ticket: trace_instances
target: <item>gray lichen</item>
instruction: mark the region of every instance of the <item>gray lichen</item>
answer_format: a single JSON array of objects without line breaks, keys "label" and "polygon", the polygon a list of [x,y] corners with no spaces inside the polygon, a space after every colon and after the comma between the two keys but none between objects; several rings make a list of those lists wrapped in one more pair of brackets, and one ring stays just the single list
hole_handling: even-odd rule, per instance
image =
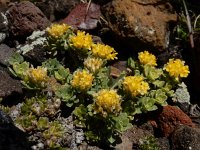
[{"label": "gray lichen", "polygon": [[2,43],[4,41],[8,34],[7,32],[8,30],[8,21],[6,15],[1,12],[0,15],[0,43]]},{"label": "gray lichen", "polygon": [[0,15],[0,31],[3,32],[7,31],[8,29],[8,21],[6,15],[1,12]]},{"label": "gray lichen", "polygon": [[1,43],[5,40],[6,36],[6,33],[0,32],[0,43]]},{"label": "gray lichen", "polygon": [[44,30],[42,31],[34,31],[31,36],[27,37],[27,44],[23,45],[19,45],[17,46],[18,52],[22,53],[23,55],[32,50],[37,46],[43,47],[45,42],[46,42],[47,38],[46,40],[45,33],[45,31]]},{"label": "gray lichen", "polygon": [[187,89],[187,87],[184,82],[183,82],[179,84],[177,89],[176,90],[172,99],[174,102],[182,103],[186,103],[190,104],[190,95]]}]

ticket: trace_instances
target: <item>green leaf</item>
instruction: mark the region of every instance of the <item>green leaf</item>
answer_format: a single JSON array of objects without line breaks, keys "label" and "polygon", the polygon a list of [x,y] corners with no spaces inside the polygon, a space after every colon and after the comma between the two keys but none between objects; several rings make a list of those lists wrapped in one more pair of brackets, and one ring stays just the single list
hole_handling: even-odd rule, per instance
[{"label": "green leaf", "polygon": [[72,107],[74,104],[79,102],[79,101],[74,94],[73,90],[70,85],[66,84],[60,87],[60,88],[55,91],[56,96],[59,98],[61,98],[62,101],[65,102],[68,107]]},{"label": "green leaf", "polygon": [[76,116],[75,122],[74,123],[79,126],[84,127],[86,127],[85,123],[86,121],[87,111],[87,107],[85,107],[85,106],[81,104],[82,105],[80,105],[74,109],[73,114],[74,115]]},{"label": "green leaf", "polygon": [[126,72],[122,72],[118,78],[112,81],[112,83],[110,87],[110,89],[113,89],[121,84],[120,80],[121,82],[126,75]]},{"label": "green leaf", "polygon": [[158,69],[149,65],[144,65],[144,73],[145,75],[148,79],[153,81],[159,78],[163,72],[162,71],[161,69]]},{"label": "green leaf", "polygon": [[17,63],[14,63],[13,66],[13,70],[15,74],[16,75],[21,78],[23,78],[29,68],[29,63],[27,62],[22,62],[21,64]]},{"label": "green leaf", "polygon": [[69,69],[65,69],[63,66],[59,68],[57,72],[56,70],[54,73],[55,78],[62,83],[66,82],[68,77],[70,74],[70,73]]},{"label": "green leaf", "polygon": [[112,136],[108,137],[108,140],[111,144],[115,142],[117,140],[111,135]]},{"label": "green leaf", "polygon": [[128,62],[127,63],[128,67],[132,68],[130,69],[135,69],[136,67],[136,62],[132,59],[134,58],[128,58]]},{"label": "green leaf", "polygon": [[42,63],[42,66],[46,68],[47,68],[48,71],[50,75],[54,75],[54,71],[57,71],[59,68],[64,67],[60,64],[59,60],[58,62],[56,58],[53,59],[49,59],[46,61]]},{"label": "green leaf", "polygon": [[157,109],[157,106],[153,105],[155,104],[155,99],[150,97],[142,97],[140,98],[139,99],[139,100],[137,104],[137,107],[141,108],[139,107],[141,107],[142,112],[144,112],[153,111]]},{"label": "green leaf", "polygon": [[159,88],[163,87],[165,85],[165,81],[156,80],[152,82],[152,84]]},{"label": "green leaf", "polygon": [[119,116],[113,117],[111,118],[115,121],[114,125],[117,131],[122,132],[126,130],[132,126],[130,122],[128,121],[130,121],[128,116],[127,113],[120,113]]},{"label": "green leaf", "polygon": [[19,64],[23,62],[24,60],[24,59],[20,54],[16,52],[16,53],[13,54],[8,60],[9,64],[12,65],[15,63],[19,63]]}]

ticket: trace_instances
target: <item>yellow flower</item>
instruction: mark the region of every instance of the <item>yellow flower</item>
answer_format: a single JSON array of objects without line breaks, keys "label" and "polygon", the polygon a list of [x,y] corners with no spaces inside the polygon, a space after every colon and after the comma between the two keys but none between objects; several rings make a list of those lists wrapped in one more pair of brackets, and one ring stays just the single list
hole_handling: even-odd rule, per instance
[{"label": "yellow flower", "polygon": [[47,68],[39,67],[35,68],[30,68],[27,72],[26,76],[25,77],[25,81],[33,84],[36,86],[43,87],[45,87],[45,85],[48,79],[47,72]]},{"label": "yellow flower", "polygon": [[157,66],[156,59],[156,57],[152,54],[151,54],[147,51],[143,51],[145,52],[141,52],[138,54],[138,58],[141,64],[155,66]]},{"label": "yellow flower", "polygon": [[54,24],[49,28],[47,28],[47,31],[49,35],[55,38],[61,38],[59,37],[63,36],[63,34],[71,27],[66,24]]},{"label": "yellow flower", "polygon": [[98,113],[102,113],[103,116],[106,117],[108,113],[112,113],[114,114],[118,113],[121,109],[121,96],[119,96],[115,90],[111,90],[104,89],[100,90],[97,94],[95,98],[96,99],[95,104],[96,108],[95,106],[95,111]]},{"label": "yellow flower", "polygon": [[92,36],[87,33],[86,35],[84,31],[83,32],[78,30],[77,33],[77,35],[70,38],[71,44],[72,46],[78,49],[90,49],[93,42],[92,40]]},{"label": "yellow flower", "polygon": [[190,68],[186,65],[183,64],[186,62],[179,60],[181,59],[177,59],[173,60],[175,59],[170,59],[168,63],[164,66],[164,70],[166,70],[169,74],[170,76],[175,77],[176,80],[179,80],[179,77],[187,77],[190,72],[189,69]]},{"label": "yellow flower", "polygon": [[93,73],[94,73],[100,69],[103,64],[103,60],[98,58],[89,58],[91,57],[87,58],[84,62],[84,66]]},{"label": "yellow flower", "polygon": [[82,70],[79,70],[75,72],[73,76],[73,78],[71,82],[72,87],[78,90],[82,91],[86,91],[92,87],[92,83],[94,78],[88,71],[84,70],[80,71]]},{"label": "yellow flower", "polygon": [[114,50],[115,49],[107,45],[101,44],[93,44],[92,47],[92,55],[96,57],[98,57],[102,59],[111,60],[117,59],[116,54],[117,56],[117,52]]},{"label": "yellow flower", "polygon": [[123,82],[123,86],[124,90],[128,93],[133,97],[140,95],[143,95],[147,93],[150,88],[149,89],[149,84],[146,82],[142,80],[144,80],[142,76],[129,76],[125,77],[125,78]]}]

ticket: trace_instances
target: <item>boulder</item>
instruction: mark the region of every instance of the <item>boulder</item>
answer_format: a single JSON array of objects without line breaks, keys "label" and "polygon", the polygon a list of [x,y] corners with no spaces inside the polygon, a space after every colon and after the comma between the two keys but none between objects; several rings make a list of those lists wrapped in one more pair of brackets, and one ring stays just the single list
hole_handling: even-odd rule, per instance
[{"label": "boulder", "polygon": [[14,48],[10,48],[10,47],[4,44],[0,44],[0,65],[7,66],[9,66],[8,59],[11,57],[15,50]]},{"label": "boulder", "polygon": [[100,6],[96,4],[92,3],[89,5],[86,3],[82,3],[78,5],[70,12],[70,14],[61,22],[68,24],[74,28],[82,29],[85,30],[89,30],[93,29],[97,27],[97,24],[100,18],[101,13],[100,8]]},{"label": "boulder", "polygon": [[1,110],[0,111],[0,144],[0,149],[3,150],[29,150],[30,148],[29,142],[28,141],[26,137],[27,135],[25,133],[15,126],[11,118],[5,113]]},{"label": "boulder", "polygon": [[15,4],[8,9],[8,11],[7,15],[10,26],[9,30],[11,35],[12,36],[19,41],[25,40],[26,38],[27,37],[32,34],[33,31],[37,30],[41,30],[45,29],[50,25],[50,21],[49,21],[38,7],[37,7],[32,3],[28,1],[23,1],[19,3],[17,3]]},{"label": "boulder", "polygon": [[[18,95],[22,94],[22,86],[19,80],[16,80],[10,77],[10,76],[6,71],[2,70],[0,70],[0,98],[4,98],[3,99],[7,97],[16,94],[14,95]],[[15,100],[14,98],[13,101],[17,101],[17,99]]]},{"label": "boulder", "polygon": [[172,135],[171,139],[172,145],[172,150],[199,150],[200,148],[200,129],[194,128],[189,127],[189,126],[182,125],[178,127]]},{"label": "boulder", "polygon": [[115,34],[120,37],[125,44],[123,45],[130,45],[130,47],[138,49],[149,48],[155,48],[161,51],[167,48],[169,43],[169,33],[170,33],[169,29],[177,20],[177,15],[168,1],[158,0],[136,0],[132,1],[128,0],[114,0],[103,7],[102,12],[106,19],[108,23],[108,25]]},{"label": "boulder", "polygon": [[189,117],[189,116],[185,114],[182,110],[177,107],[168,105],[168,106],[163,107],[163,108],[162,112],[158,115],[157,126],[161,131],[164,136],[168,137],[173,133],[177,126],[182,125],[187,125],[193,127],[195,126],[192,121]]}]

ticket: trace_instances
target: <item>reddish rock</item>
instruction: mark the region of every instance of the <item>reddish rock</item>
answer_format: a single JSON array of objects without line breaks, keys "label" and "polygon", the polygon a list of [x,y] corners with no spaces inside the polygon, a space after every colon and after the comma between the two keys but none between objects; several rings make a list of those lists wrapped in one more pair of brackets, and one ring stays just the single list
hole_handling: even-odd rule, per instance
[{"label": "reddish rock", "polygon": [[102,12],[108,22],[109,27],[114,31],[116,35],[120,36],[127,44],[134,48],[141,48],[144,44],[148,47],[153,47],[158,49],[163,50],[168,46],[169,38],[169,23],[175,23],[177,20],[177,16],[174,11],[172,7],[168,1],[158,0],[150,0],[146,1],[142,0],[133,0],[135,1],[127,0],[113,0],[112,2],[103,7]]},{"label": "reddish rock", "polygon": [[33,31],[38,30],[42,30],[46,28],[46,27],[50,25],[50,23],[49,21],[41,11],[41,10],[32,3],[28,1],[25,1],[18,3],[10,7],[8,11],[8,18],[10,26],[10,31],[11,35],[20,39],[24,39],[28,36],[32,34]]},{"label": "reddish rock", "polygon": [[180,109],[174,106],[168,106],[170,105],[163,107],[163,109],[161,113],[159,114],[157,124],[158,124],[158,128],[160,128],[164,136],[168,137],[168,136],[172,134],[177,127],[177,126],[182,125],[187,125],[191,127],[192,127],[196,126],[193,124],[191,119]]},{"label": "reddish rock", "polygon": [[97,27],[97,24],[100,18],[101,11],[100,10],[100,6],[96,4],[92,3],[89,6],[87,3],[84,3],[77,5],[70,13],[62,22],[63,22],[72,26],[72,27],[81,29],[88,30],[93,29]]},{"label": "reddish rock", "polygon": [[79,3],[80,3],[80,0],[43,0],[41,1],[42,0],[38,1],[35,5],[38,7],[39,7],[49,20],[53,22],[61,19],[65,18],[74,7]]}]

